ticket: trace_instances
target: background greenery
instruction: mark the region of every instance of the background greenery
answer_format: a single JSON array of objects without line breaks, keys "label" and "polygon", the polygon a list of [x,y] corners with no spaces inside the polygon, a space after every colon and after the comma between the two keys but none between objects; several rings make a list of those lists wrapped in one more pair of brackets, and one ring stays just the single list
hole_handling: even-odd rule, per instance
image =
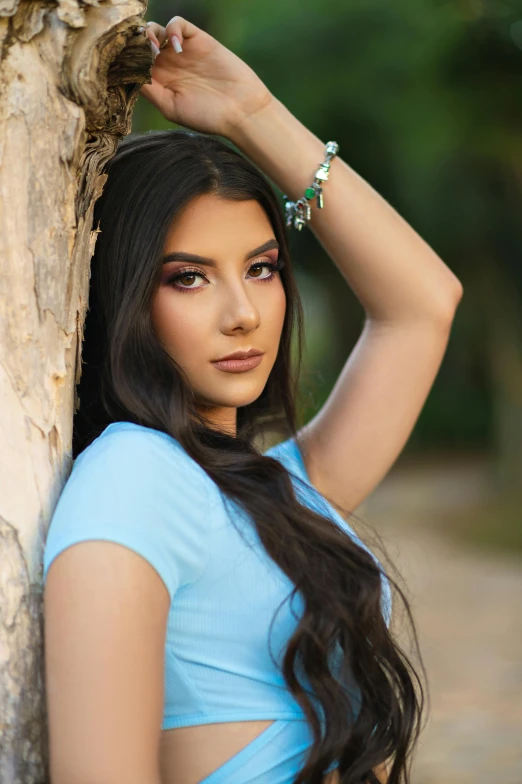
[{"label": "background greenery", "polygon": [[[277,0],[190,0],[151,0],[146,17],[164,24],[175,14],[181,14],[223,42],[253,67],[273,93],[322,140],[337,139],[344,159],[390,201],[442,257],[464,283],[464,292],[442,368],[404,453],[410,456],[424,450],[473,452],[491,455],[498,483],[511,498],[522,486],[522,268],[520,263],[522,183],[522,0],[321,0]],[[361,331],[364,311],[310,231],[291,237],[307,314],[308,352],[302,403],[308,417],[322,404]],[[138,99],[132,132],[171,127],[145,99]]]}]

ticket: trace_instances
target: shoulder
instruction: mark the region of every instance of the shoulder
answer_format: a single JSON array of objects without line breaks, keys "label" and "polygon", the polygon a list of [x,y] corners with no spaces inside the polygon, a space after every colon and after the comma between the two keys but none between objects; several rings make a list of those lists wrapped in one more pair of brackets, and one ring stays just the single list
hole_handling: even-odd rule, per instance
[{"label": "shoulder", "polygon": [[117,422],[108,426],[75,460],[71,474],[62,494],[90,494],[90,506],[95,502],[128,507],[134,505],[150,510],[163,504],[170,509],[185,510],[193,517],[196,510],[204,510],[209,501],[209,495],[214,483],[199,464],[189,456],[179,442],[164,432],[129,422]]},{"label": "shoulder", "polygon": [[174,465],[186,472],[201,476],[206,476],[204,471],[186,452],[178,441],[166,433],[162,431],[125,421],[112,423],[84,450],[79,454],[74,463],[73,470],[85,470],[96,463],[129,465],[139,463],[141,467],[148,463],[159,464],[165,464],[167,471]]},{"label": "shoulder", "polygon": [[179,442],[164,432],[129,422],[117,422],[108,426],[75,460],[70,477],[63,491],[78,491],[83,487],[89,491],[94,490],[99,498],[106,494],[112,496],[122,490],[134,497],[148,491],[158,497],[168,497],[177,492],[179,502],[183,497],[204,496],[214,483],[202,468],[188,455]]},{"label": "shoulder", "polygon": [[177,586],[196,577],[207,558],[206,547],[214,483],[202,468],[191,459],[179,443],[165,433],[128,422],[119,422],[108,426],[75,460],[72,471],[61,493],[50,523],[44,554],[44,571],[48,570],[51,560],[68,545],[90,539],[105,539],[125,544],[147,558],[163,576],[172,595]]}]

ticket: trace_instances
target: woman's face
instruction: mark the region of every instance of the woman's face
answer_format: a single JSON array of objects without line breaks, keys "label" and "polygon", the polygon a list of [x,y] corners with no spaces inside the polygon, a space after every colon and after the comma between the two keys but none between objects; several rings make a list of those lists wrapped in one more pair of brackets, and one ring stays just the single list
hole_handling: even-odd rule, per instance
[{"label": "woman's face", "polygon": [[[279,272],[273,269],[278,259],[278,247],[269,218],[256,200],[231,201],[207,193],[191,201],[170,226],[164,249],[165,260],[160,284],[155,294],[152,307],[152,323],[156,334],[170,355],[183,370],[195,394],[199,409],[211,421],[236,434],[236,408],[252,403],[262,393],[276,358],[285,314],[286,298]],[[216,363],[234,352],[247,352],[253,349],[260,354],[248,364]]]}]

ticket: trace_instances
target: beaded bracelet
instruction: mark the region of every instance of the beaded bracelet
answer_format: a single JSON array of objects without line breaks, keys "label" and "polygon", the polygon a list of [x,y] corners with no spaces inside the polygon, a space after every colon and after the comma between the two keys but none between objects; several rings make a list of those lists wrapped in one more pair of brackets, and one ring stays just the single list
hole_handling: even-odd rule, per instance
[{"label": "beaded bracelet", "polygon": [[331,161],[337,154],[339,150],[339,145],[336,141],[331,141],[326,144],[326,154],[325,159],[320,165],[314,176],[314,180],[311,186],[305,190],[304,197],[296,201],[292,201],[288,200],[288,196],[284,195],[286,216],[286,225],[289,226],[293,223],[294,228],[300,231],[307,221],[311,220],[311,208],[309,203],[314,197],[318,208],[322,209],[324,204],[323,195],[323,184],[328,180]]}]

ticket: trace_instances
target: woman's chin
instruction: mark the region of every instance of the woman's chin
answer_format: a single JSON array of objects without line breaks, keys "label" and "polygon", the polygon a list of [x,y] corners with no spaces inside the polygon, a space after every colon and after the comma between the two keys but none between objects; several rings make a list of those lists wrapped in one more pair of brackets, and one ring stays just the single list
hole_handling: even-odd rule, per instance
[{"label": "woman's chin", "polygon": [[261,394],[264,387],[242,391],[238,390],[232,393],[217,395],[215,389],[211,394],[198,396],[198,404],[205,407],[212,408],[240,408],[251,404],[257,400]]}]

